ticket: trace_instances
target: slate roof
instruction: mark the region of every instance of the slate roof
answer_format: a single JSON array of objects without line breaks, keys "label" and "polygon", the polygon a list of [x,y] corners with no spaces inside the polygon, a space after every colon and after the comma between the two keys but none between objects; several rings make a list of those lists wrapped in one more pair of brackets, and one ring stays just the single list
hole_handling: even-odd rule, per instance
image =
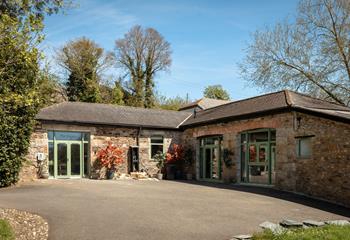
[{"label": "slate roof", "polygon": [[185,105],[180,108],[179,111],[184,110],[192,108],[198,107],[204,110],[221,105],[231,102],[232,101],[224,100],[215,99],[207,98],[204,97],[200,99]]},{"label": "slate roof", "polygon": [[42,109],[36,117],[37,120],[44,121],[50,121],[67,123],[86,124],[99,124],[116,126],[139,127],[161,129],[178,129],[181,127],[188,127],[216,122],[252,117],[256,117],[260,114],[266,114],[277,111],[289,111],[293,110],[305,111],[312,114],[317,114],[343,120],[350,122],[350,108],[344,106],[313,98],[303,94],[297,93],[292,91],[284,90],[242,100],[231,102],[205,110],[197,112],[193,114],[187,111],[175,111],[140,108],[91,103],[73,102],[65,102]]},{"label": "slate roof", "polygon": [[149,109],[130,107],[110,105],[108,104],[86,103],[80,102],[64,102],[62,103],[56,104],[41,110],[36,117],[37,120],[46,121],[50,121],[68,123],[99,124],[121,126],[138,127],[168,129],[177,129],[181,123],[189,117],[192,113],[186,112],[173,111],[165,110]]},{"label": "slate roof", "polygon": [[313,98],[306,95],[287,90],[276,92],[255,97],[233,102],[219,106],[203,111],[198,112],[186,120],[182,125],[186,127],[197,125],[205,124],[222,120],[231,119],[240,117],[241,118],[247,117],[278,110],[295,109],[299,109],[314,113],[317,113],[350,120],[350,108],[318,99]]}]

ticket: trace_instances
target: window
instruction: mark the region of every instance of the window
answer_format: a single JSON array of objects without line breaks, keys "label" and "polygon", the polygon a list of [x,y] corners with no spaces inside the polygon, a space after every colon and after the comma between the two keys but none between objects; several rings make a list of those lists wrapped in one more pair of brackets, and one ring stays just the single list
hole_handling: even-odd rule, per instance
[{"label": "window", "polygon": [[297,138],[297,156],[301,158],[306,158],[311,157],[312,152],[312,148],[311,139],[313,137],[299,137],[301,138]]},{"label": "window", "polygon": [[152,136],[151,139],[151,148],[150,152],[151,158],[152,160],[154,156],[155,155],[159,152],[162,152],[163,154],[163,137],[161,136]]}]

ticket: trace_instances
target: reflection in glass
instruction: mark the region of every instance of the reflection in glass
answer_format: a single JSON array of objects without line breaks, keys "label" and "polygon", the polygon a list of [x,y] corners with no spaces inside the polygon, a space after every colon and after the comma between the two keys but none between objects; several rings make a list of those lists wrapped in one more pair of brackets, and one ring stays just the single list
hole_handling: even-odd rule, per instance
[{"label": "reflection in glass", "polygon": [[82,137],[81,133],[79,132],[61,132],[57,131],[56,133],[55,131],[55,139],[58,140],[74,140],[81,141]]},{"label": "reflection in glass", "polygon": [[250,145],[249,148],[249,162],[256,162],[256,156],[257,158],[256,151],[256,146],[254,145]]},{"label": "reflection in glass", "polygon": [[80,175],[80,144],[71,144],[71,175]]},{"label": "reflection in glass", "polygon": [[57,144],[57,167],[58,175],[61,176],[66,176],[67,174],[67,144],[61,143],[59,144]]},{"label": "reflection in glass", "polygon": [[250,133],[249,136],[249,141],[252,142],[263,142],[268,141],[268,132],[266,131],[267,132],[262,132]]},{"label": "reflection in glass", "polygon": [[220,168],[219,159],[220,161],[219,156],[219,148],[217,147],[213,148],[212,149],[212,178],[215,179],[220,179],[220,172],[219,174],[220,169],[218,168]]},{"label": "reflection in glass", "polygon": [[88,162],[89,156],[89,145],[88,143],[84,143],[84,175],[86,176],[88,175],[89,165],[89,160]]},{"label": "reflection in glass", "polygon": [[54,176],[54,144],[50,142],[49,145],[49,165],[48,163],[49,167],[49,176]]},{"label": "reflection in glass", "polygon": [[251,165],[253,166],[249,166],[249,182],[253,183],[264,184],[268,184],[269,179],[267,167],[265,166],[261,166]]},{"label": "reflection in glass", "polygon": [[266,147],[267,146],[261,145],[259,147],[259,162],[263,162],[262,163],[266,162],[267,158],[267,154]]},{"label": "reflection in glass", "polygon": [[206,148],[205,151],[205,178],[210,179],[211,177],[211,150],[210,148]]}]

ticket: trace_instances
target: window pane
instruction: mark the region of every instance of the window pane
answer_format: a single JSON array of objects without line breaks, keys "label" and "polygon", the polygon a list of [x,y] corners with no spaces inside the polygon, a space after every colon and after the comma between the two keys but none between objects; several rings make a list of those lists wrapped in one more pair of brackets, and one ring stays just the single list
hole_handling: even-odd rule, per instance
[{"label": "window pane", "polygon": [[249,145],[249,162],[256,162],[257,153],[256,148],[256,146],[255,145],[251,145],[250,147]]},{"label": "window pane", "polygon": [[158,153],[159,152],[163,153],[163,145],[151,145],[151,157],[153,160],[154,155]]},{"label": "window pane", "polygon": [[83,135],[83,140],[85,141],[89,141],[90,134],[88,133],[82,133]]},{"label": "window pane", "polygon": [[88,143],[84,143],[84,175],[86,176],[88,175],[89,163],[89,145]]},{"label": "window pane", "polygon": [[67,174],[67,145],[62,143],[63,144],[57,144],[57,172],[59,176],[66,176]]},{"label": "window pane", "polygon": [[50,140],[54,140],[54,132],[52,131],[48,131],[48,139]]},{"label": "window pane", "polygon": [[276,141],[276,131],[272,131],[270,132],[271,136],[271,141]]},{"label": "window pane", "polygon": [[246,153],[246,145],[242,145],[241,148],[241,178],[242,182],[246,182],[246,167],[245,169],[246,165],[245,163]]},{"label": "window pane", "polygon": [[205,140],[205,144],[209,145],[213,145],[215,142],[214,143],[215,139],[213,138],[206,138]]},{"label": "window pane", "polygon": [[246,143],[246,134],[241,134],[241,144],[242,144]]},{"label": "window pane", "polygon": [[151,143],[162,144],[163,142],[163,137],[159,136],[153,136],[155,137],[151,137]]},{"label": "window pane", "polygon": [[268,171],[267,166],[249,166],[249,182],[253,183],[262,184],[268,184],[268,179],[269,179],[268,175]]},{"label": "window pane", "polygon": [[262,132],[250,133],[249,136],[249,141],[252,142],[261,142],[268,141],[268,132],[266,131],[267,132]]},{"label": "window pane", "polygon": [[56,140],[81,140],[81,136],[82,137],[80,132],[55,132],[55,136]]},{"label": "window pane", "polygon": [[302,157],[307,157],[311,156],[311,148],[312,150],[311,142],[311,138],[309,137],[305,138],[302,138],[298,140],[300,141],[299,144],[299,156]]},{"label": "window pane", "polygon": [[54,176],[54,147],[53,143],[49,143],[49,176]]},{"label": "window pane", "polygon": [[266,149],[267,149],[265,145],[260,145],[259,148],[259,158],[258,156],[259,162],[266,162],[267,160],[267,153]]},{"label": "window pane", "polygon": [[71,144],[71,174],[74,175],[80,175],[80,146],[82,145],[78,144]]}]

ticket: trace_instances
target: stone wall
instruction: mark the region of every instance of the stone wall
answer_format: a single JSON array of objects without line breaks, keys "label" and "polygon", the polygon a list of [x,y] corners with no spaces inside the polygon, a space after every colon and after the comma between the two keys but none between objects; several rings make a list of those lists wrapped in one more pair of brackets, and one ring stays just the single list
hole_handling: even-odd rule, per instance
[{"label": "stone wall", "polygon": [[[48,144],[47,131],[51,130],[62,131],[90,132],[90,162],[91,160],[90,172],[92,176],[96,169],[93,169],[94,164],[98,150],[105,147],[110,143],[123,149],[124,161],[117,170],[121,173],[127,173],[128,169],[128,162],[129,146],[137,146],[137,141],[138,129],[131,128],[96,126],[84,126],[60,124],[39,124],[32,135],[28,154],[26,158],[27,161],[21,172],[20,177],[23,180],[33,179],[37,178],[35,165],[36,163],[36,154],[40,152],[44,153],[48,159]],[[154,135],[159,135],[164,137],[164,151],[166,152],[173,143],[179,144],[181,139],[181,132],[177,131],[163,130],[141,130],[139,139],[140,161],[140,169],[145,171],[151,175],[158,172],[155,161],[152,160],[150,156],[150,137]],[[48,164],[47,159],[44,163],[45,169],[47,169]]]},{"label": "stone wall", "polygon": [[[230,157],[233,161],[233,165],[228,167],[223,164],[223,173],[222,177],[224,182],[240,182],[240,133],[244,131],[262,128],[272,128],[276,129],[276,164],[274,184],[275,188],[287,191],[296,192],[338,203],[350,207],[350,125],[322,118],[300,113],[292,112],[290,113],[284,113],[251,119],[214,124],[186,129],[183,135],[183,143],[187,146],[191,146],[196,152],[194,156],[195,160],[192,173],[199,179],[199,146],[198,137],[213,135],[222,135],[223,139],[223,148],[230,150]],[[296,152],[297,138],[301,136],[309,136],[314,135],[312,142],[312,156],[307,159],[302,159],[298,158]]]},{"label": "stone wall", "polygon": [[[31,136],[30,144],[26,158],[26,160],[23,164],[22,168],[19,175],[19,178],[21,182],[26,181],[33,180],[37,178],[37,169],[38,164],[37,160],[36,155],[39,152],[45,153],[47,155],[48,151],[47,132],[42,130],[43,129],[37,129]],[[47,171],[48,167],[48,160],[46,159],[43,164],[44,168],[45,169],[42,170]]]},{"label": "stone wall", "polygon": [[[196,153],[192,174],[193,172],[198,180],[199,176],[199,145],[198,138],[200,137],[214,135],[222,135],[223,139],[223,149],[228,149],[230,154],[229,158],[231,159],[233,164],[228,167],[222,162],[223,169],[222,178],[224,182],[240,182],[240,133],[249,130],[264,128],[271,128],[276,129],[276,147],[277,151],[276,156],[279,159],[283,159],[277,164],[280,169],[285,169],[287,175],[291,175],[294,173],[288,167],[284,166],[288,155],[287,151],[288,149],[286,145],[287,143],[285,140],[292,130],[293,124],[292,125],[293,117],[291,113],[284,113],[269,116],[231,122],[214,124],[196,127],[185,130],[183,136],[183,143],[187,146],[192,146]],[[293,180],[287,183],[282,183],[280,180],[280,183],[286,185],[285,188],[289,190],[294,188]],[[276,178],[280,177],[277,173]]]},{"label": "stone wall", "polygon": [[295,171],[296,183],[296,191],[319,198],[322,198],[348,206],[350,206],[350,124],[343,123],[299,113],[295,116],[300,119],[300,123],[295,132],[296,136],[312,136],[312,154],[310,158],[300,158],[296,160],[297,163]]}]

